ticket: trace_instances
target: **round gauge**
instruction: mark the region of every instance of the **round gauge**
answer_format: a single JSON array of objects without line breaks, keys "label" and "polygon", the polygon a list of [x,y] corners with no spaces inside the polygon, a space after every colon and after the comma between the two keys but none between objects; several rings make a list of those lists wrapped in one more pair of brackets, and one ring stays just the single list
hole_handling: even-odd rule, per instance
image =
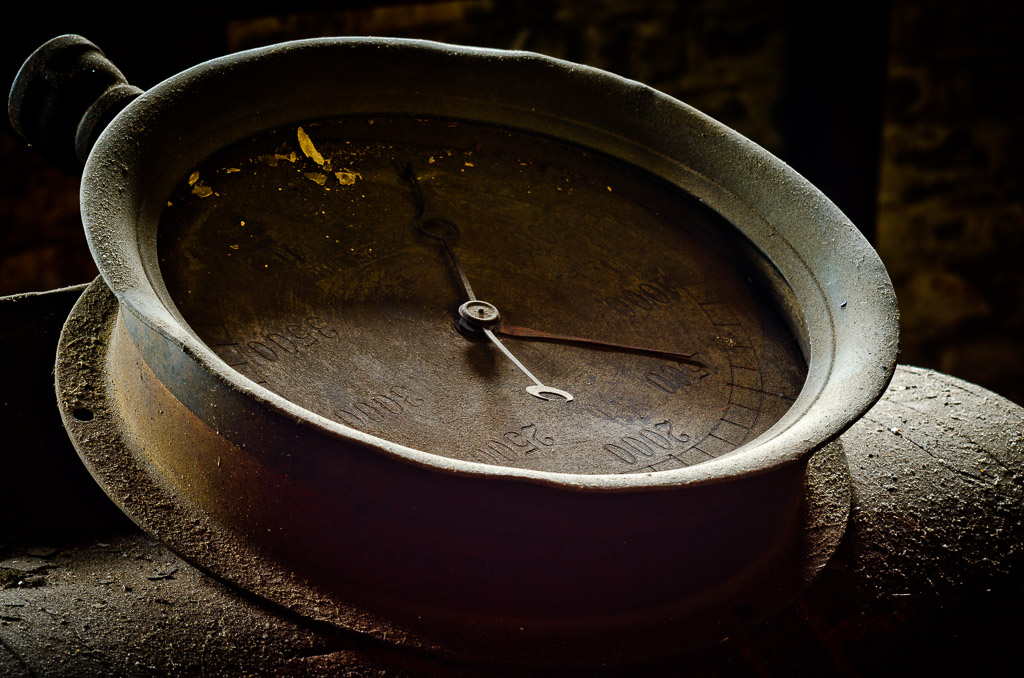
[{"label": "round gauge", "polygon": [[879,398],[895,366],[897,322],[893,291],[878,257],[845,217],[814,188],[767,152],[676,100],[607,73],[535,55],[394,40],[338,39],[296,42],[243,53],[197,66],[140,95],[105,128],[88,158],[82,188],[83,222],[104,282],[85,295],[65,328],[56,371],[64,422],[84,461],[105,489],[139,524],[207,571],[300,614],[384,641],[465,657],[562,664],[630,660],[713,640],[791,600],[830,556],[842,534],[850,497],[842,451],[828,444]]},{"label": "round gauge", "polygon": [[[198,337],[235,371],[304,408],[343,425],[411,447],[467,461],[550,472],[595,474],[663,471],[694,465],[730,452],[769,429],[795,401],[807,373],[804,358],[764,283],[757,252],[708,208],[647,174],[563,143],[480,125],[441,119],[342,119],[274,130],[216,153],[181,180],[171,197],[158,231],[161,273],[175,306]],[[459,308],[473,296],[496,307],[500,318],[489,328],[460,319]],[[538,384],[562,391],[561,395],[530,394]]]}]

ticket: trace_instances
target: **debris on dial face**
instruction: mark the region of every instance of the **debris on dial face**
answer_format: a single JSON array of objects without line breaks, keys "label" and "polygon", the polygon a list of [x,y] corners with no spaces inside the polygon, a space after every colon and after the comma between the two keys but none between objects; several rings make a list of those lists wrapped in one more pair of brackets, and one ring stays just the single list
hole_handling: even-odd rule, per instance
[{"label": "debris on dial face", "polygon": [[323,156],[315,147],[311,139],[300,125],[297,130],[297,136],[300,148],[305,155],[310,158],[319,165],[323,165],[325,161]]},{"label": "debris on dial face", "polygon": [[360,173],[345,170],[334,173],[340,185],[353,185],[358,179],[362,178]]},{"label": "debris on dial face", "polygon": [[197,196],[201,198],[206,198],[213,194],[213,191],[211,187],[202,182],[197,181],[192,189],[192,193]]},{"label": "debris on dial face", "polygon": [[259,160],[272,167],[276,167],[281,160],[287,161],[293,163],[297,161],[297,156],[293,150],[287,155],[285,155],[280,153],[266,154],[258,156]]},{"label": "debris on dial face", "polygon": [[[199,180],[200,173],[197,169],[190,174],[187,180],[187,184],[192,187],[192,193],[201,198],[208,197],[214,193],[210,186]],[[170,202],[168,202],[168,206],[170,206]]]}]

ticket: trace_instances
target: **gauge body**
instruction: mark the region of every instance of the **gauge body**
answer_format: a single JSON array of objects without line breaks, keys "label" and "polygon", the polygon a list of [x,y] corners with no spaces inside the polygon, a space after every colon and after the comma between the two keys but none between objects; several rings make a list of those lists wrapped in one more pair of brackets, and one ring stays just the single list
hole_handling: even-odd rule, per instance
[{"label": "gauge body", "polygon": [[[130,495],[83,431],[94,422],[65,418],[85,460],[129,514],[192,560],[226,578],[303,614],[370,634],[461,655],[486,655],[504,648],[523,660],[633,657],[700,642],[780,603],[831,548],[807,549],[808,460],[878,399],[895,366],[895,298],[878,256],[836,208],[778,159],[680,102],[617,76],[539,56],[393,40],[343,39],[292,43],[215,60],[180,74],[141,96],[114,120],[91,153],[83,181],[83,217],[97,263],[118,304],[104,325],[105,407],[117,421],[131,478],[146,477],[164,513]],[[525,390],[530,381],[485,338],[457,322],[470,280],[477,296],[501,310],[495,334],[539,380],[574,397],[543,401]],[[538,330],[561,339],[501,333],[502,327]],[[61,400],[66,413],[81,407],[72,388]],[[458,234],[442,242],[430,234],[440,223]],[[831,476],[842,479],[842,461],[831,457]]]}]

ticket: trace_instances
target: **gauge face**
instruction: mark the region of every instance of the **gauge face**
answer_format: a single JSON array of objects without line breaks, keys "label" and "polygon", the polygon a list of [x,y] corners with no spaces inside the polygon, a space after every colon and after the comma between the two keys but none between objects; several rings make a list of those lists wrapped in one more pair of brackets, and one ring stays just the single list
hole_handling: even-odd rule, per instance
[{"label": "gauge face", "polygon": [[[565,473],[629,473],[673,470],[727,454],[765,431],[789,409],[807,376],[804,359],[778,308],[762,290],[753,260],[759,256],[725,221],[692,198],[642,172],[568,145],[501,129],[453,121],[406,119],[341,119],[276,130],[214,154],[184,180],[169,200],[157,236],[165,286],[182,316],[199,338],[239,373],[304,408],[361,431],[427,452],[488,464]],[[489,328],[518,365],[477,326],[459,319],[470,294],[496,308],[501,318]],[[546,400],[526,390],[541,383]]]}]

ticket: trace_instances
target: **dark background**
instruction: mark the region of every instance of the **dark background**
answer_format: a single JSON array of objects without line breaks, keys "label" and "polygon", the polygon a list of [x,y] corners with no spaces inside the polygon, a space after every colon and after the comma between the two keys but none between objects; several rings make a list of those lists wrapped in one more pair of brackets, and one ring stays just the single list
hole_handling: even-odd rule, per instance
[{"label": "dark background", "polygon": [[[42,42],[61,33],[78,32],[99,45],[135,85],[146,88],[195,63],[234,51],[285,40],[330,35],[366,35],[416,37],[464,44],[530,50],[603,68],[649,84],[697,107],[766,147],[802,173],[843,209],[879,250],[896,287],[904,322],[900,362],[934,368],[980,384],[1024,404],[1024,276],[1020,272],[1024,243],[1024,39],[1024,12],[1019,4],[984,0],[893,0],[883,3],[813,3],[802,0],[584,1],[455,0],[444,2],[141,3],[129,13],[80,8],[57,11],[44,3],[21,9],[18,20],[8,18],[0,51],[0,80],[10,84],[24,58]],[[77,217],[77,177],[52,165],[17,137],[6,122],[0,128],[0,295],[48,289],[91,279],[95,273]]]}]

